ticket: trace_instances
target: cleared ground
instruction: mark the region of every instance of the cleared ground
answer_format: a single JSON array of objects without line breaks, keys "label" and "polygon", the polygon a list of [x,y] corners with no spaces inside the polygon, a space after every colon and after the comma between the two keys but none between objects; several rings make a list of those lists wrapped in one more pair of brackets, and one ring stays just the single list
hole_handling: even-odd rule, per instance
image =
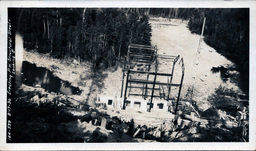
[{"label": "cleared ground", "polygon": [[[179,55],[184,59],[185,65],[185,72],[184,83],[181,94],[183,98],[187,93],[188,88],[194,87],[193,99],[197,101],[200,108],[204,110],[210,107],[210,105],[207,101],[207,97],[213,93],[215,89],[221,85],[235,90],[239,90],[234,81],[232,84],[229,79],[225,84],[220,77],[220,73],[212,73],[210,68],[221,66],[232,66],[233,64],[228,60],[202,41],[198,53],[198,48],[200,36],[195,34],[192,34],[187,27],[187,22],[179,20],[171,20],[171,21],[161,18],[151,18],[150,22],[152,27],[152,45],[157,45],[158,50],[158,54],[175,55]],[[90,101],[94,99],[97,93],[112,96],[120,96],[121,83],[122,75],[121,68],[117,68],[117,70],[112,69],[108,71],[104,71],[96,75],[92,73],[89,63],[79,63],[76,61],[71,60],[67,61],[61,61],[57,59],[50,59],[49,57],[29,52],[24,52],[23,59],[34,63],[38,66],[45,67],[53,71],[54,74],[64,80],[68,81],[73,85],[78,87],[83,90],[82,96],[73,96],[78,100],[85,101],[91,105],[94,103]],[[172,72],[169,70],[171,65],[170,62],[160,61],[159,72]],[[173,82],[179,84],[181,71],[179,62],[176,64]],[[239,73],[236,72],[232,74],[238,75]],[[53,70],[51,69],[54,67],[58,67]]]},{"label": "cleared ground", "polygon": [[[150,22],[152,26],[152,45],[157,45],[158,50],[158,54],[176,55],[180,55],[184,59],[185,65],[185,69],[184,86],[182,90],[183,97],[187,92],[187,88],[194,86],[194,98],[198,103],[198,104],[203,110],[208,109],[209,105],[207,101],[207,97],[213,93],[215,89],[221,85],[236,90],[240,90],[234,82],[232,84],[229,79],[225,84],[220,77],[220,73],[212,73],[211,70],[212,67],[225,66],[223,67],[233,66],[233,63],[227,59],[223,56],[216,52],[216,50],[209,46],[203,41],[202,41],[199,49],[198,50],[200,35],[193,34],[192,35],[187,26],[187,22],[179,20],[173,19],[171,21],[161,18],[151,18]],[[173,79],[179,82],[180,72],[177,64],[175,75]],[[159,70],[165,71],[166,69],[170,68],[168,65],[166,66],[163,65]],[[239,73],[235,71],[234,75],[238,75]]]}]

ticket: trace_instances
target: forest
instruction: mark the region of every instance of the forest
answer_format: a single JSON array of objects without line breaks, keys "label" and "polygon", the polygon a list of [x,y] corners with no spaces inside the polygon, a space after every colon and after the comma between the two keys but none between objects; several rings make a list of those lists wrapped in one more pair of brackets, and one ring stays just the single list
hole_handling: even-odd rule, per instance
[{"label": "forest", "polygon": [[[9,8],[9,13],[15,12],[15,14],[7,14],[15,16],[15,29],[22,37],[24,49],[22,68],[28,68],[22,71],[23,84],[15,92],[15,116],[13,142],[129,142],[140,142],[146,140],[165,142],[236,142],[249,142],[249,116],[248,112],[249,72],[249,9],[245,8]],[[152,45],[157,38],[159,49],[167,49],[162,52],[172,54],[170,47],[175,49],[175,53],[184,55],[193,49],[191,45],[197,46],[202,29],[204,17],[206,19],[203,40],[209,45],[201,51],[208,51],[202,55],[203,64],[210,64],[206,66],[202,66],[203,78],[197,79],[200,83],[197,87],[190,84],[196,79],[191,76],[183,86],[184,93],[178,110],[182,113],[180,117],[183,121],[178,124],[172,120],[158,125],[162,127],[166,123],[168,133],[162,133],[157,126],[153,127],[141,126],[135,127],[133,119],[125,121],[117,116],[110,117],[109,115],[124,115],[125,110],[113,110],[109,113],[105,106],[98,107],[94,104],[98,98],[98,94],[116,95],[121,85],[121,67],[126,56],[129,44]],[[231,81],[225,84],[217,82],[215,86],[208,81],[216,82],[211,77],[215,77],[222,83],[221,70],[231,73],[240,74],[240,79],[234,79],[232,84],[242,89],[244,93],[232,88],[226,87]],[[194,118],[198,113],[199,122],[193,119],[190,125],[185,124],[189,117]],[[196,69],[187,67],[186,72],[187,79]],[[194,59],[194,53],[186,58],[185,63],[188,66],[190,57]],[[137,111],[133,117],[139,118],[144,112]],[[175,41],[178,35],[183,35],[184,41]],[[57,87],[55,92],[42,87],[46,85],[51,88]],[[228,59],[234,63],[230,66],[224,67]],[[216,66],[212,62],[218,62],[219,58],[221,63]],[[142,120],[154,121],[145,116]],[[208,88],[215,89],[212,93]],[[216,72],[220,72],[220,76],[217,76]],[[207,62],[207,57],[212,60]],[[70,91],[68,94],[61,92]],[[35,75],[37,71],[40,75]],[[73,93],[72,89],[77,92]]]},{"label": "forest", "polygon": [[22,9],[18,10],[17,20],[18,20],[19,27],[17,27],[18,31],[23,35],[25,43],[24,46],[29,50],[35,50],[42,53],[50,53],[50,56],[58,58],[73,58],[79,61],[90,61],[94,68],[100,67],[107,68],[115,64],[121,57],[125,55],[129,43],[145,44],[150,45],[150,34],[151,28],[148,22],[148,17],[145,15],[139,15],[138,13],[134,13],[119,9],[93,9],[89,8],[85,9],[74,9],[72,8],[68,9]]},{"label": "forest", "polygon": [[23,37],[24,41],[24,45],[27,50],[33,50],[42,53],[48,53],[53,57],[64,59],[75,59],[81,62],[86,61],[91,62],[93,68],[107,68],[116,64],[120,58],[125,57],[129,43],[131,43],[151,45],[151,27],[148,21],[150,16],[167,18],[171,20],[172,18],[188,20],[188,27],[192,33],[201,34],[202,26],[204,17],[206,17],[206,23],[204,33],[204,38],[205,42],[215,49],[221,54],[232,61],[236,64],[236,70],[240,71],[241,75],[243,89],[248,92],[249,86],[249,9],[245,8],[216,8],[212,9],[208,8],[83,8],[71,8],[67,9],[59,8],[46,8],[42,9],[30,8],[21,8],[16,11],[17,30]]},{"label": "forest", "polygon": [[244,8],[242,9],[195,9],[192,11],[192,15],[189,20],[189,24],[188,25],[190,30],[194,33],[200,34],[204,17],[206,17],[206,22],[204,34],[204,40],[207,44],[216,49],[216,51],[235,63],[237,69],[241,74],[241,86],[244,91],[248,93],[249,87],[249,29],[250,25],[249,20],[249,9]]},{"label": "forest", "polygon": [[176,18],[184,20],[188,20],[188,27],[192,33],[201,34],[203,23],[204,18],[206,18],[204,33],[204,41],[218,52],[236,64],[236,68],[241,74],[241,87],[247,94],[249,90],[249,30],[250,24],[249,19],[250,17],[249,12],[249,8],[163,8],[165,9],[157,8],[153,9],[147,9],[149,15],[158,16],[171,19]]}]

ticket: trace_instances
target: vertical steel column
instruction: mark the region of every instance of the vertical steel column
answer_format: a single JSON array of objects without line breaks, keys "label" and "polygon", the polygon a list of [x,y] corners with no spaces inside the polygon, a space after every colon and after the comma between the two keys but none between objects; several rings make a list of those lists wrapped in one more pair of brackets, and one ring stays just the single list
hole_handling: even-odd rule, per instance
[{"label": "vertical steel column", "polygon": [[149,113],[151,110],[152,103],[153,101],[153,97],[154,93],[155,85],[157,74],[156,73],[158,72],[155,72],[154,82],[153,85],[151,97],[150,102]]},{"label": "vertical steel column", "polygon": [[[127,77],[125,91],[124,102],[126,98],[126,97],[128,82],[127,84],[128,80],[128,75],[129,77],[128,70],[130,73],[129,69],[130,71],[130,65],[129,67],[130,63],[130,44],[128,47],[127,55],[125,61],[123,72],[123,81],[124,79],[125,73],[124,73],[126,69],[127,71]],[[123,82],[122,80],[122,85],[121,96],[122,98],[123,88]],[[125,109],[125,106],[123,106],[123,109]]]},{"label": "vertical steel column", "polygon": [[124,96],[123,105],[123,109],[125,109],[125,104],[127,92],[128,81],[129,79],[130,70],[128,69],[127,73],[126,82],[125,92]]},{"label": "vertical steel column", "polygon": [[[157,75],[158,67],[157,54],[155,59],[156,59],[155,69],[155,73],[153,85],[151,97],[150,102],[149,113],[151,110],[153,100],[154,92],[156,79]],[[155,45],[155,47],[156,47],[156,46]]]},{"label": "vertical steel column", "polygon": [[[167,99],[167,103],[169,101],[169,97],[171,92],[171,85],[173,77],[174,68],[175,66],[175,62],[173,62],[173,65],[171,74],[172,74],[168,83],[168,90]],[[168,79],[168,78],[167,77],[167,79]]]},{"label": "vertical steel column", "polygon": [[182,75],[179,89],[177,101],[175,109],[175,116],[177,113],[178,105],[180,97],[181,90],[183,82],[184,74],[185,67],[184,66],[183,58],[181,59],[182,63]]},{"label": "vertical steel column", "polygon": [[121,92],[120,98],[121,96],[122,98],[123,93],[123,89],[124,79],[125,73],[125,69],[126,59],[123,66],[123,71],[122,69],[123,72],[122,79]]},{"label": "vertical steel column", "polygon": [[[147,89],[148,85],[146,83],[145,92],[144,99],[148,98],[147,97]],[[148,69],[147,78],[147,82],[149,78],[150,65],[148,65]]]},{"label": "vertical steel column", "polygon": [[[179,58],[179,55],[174,59],[173,64],[172,70],[171,75],[172,73],[169,84],[172,84],[173,75],[175,66],[176,63]],[[171,92],[171,87],[172,86],[168,85],[168,90],[167,101],[169,101],[169,96]]]},{"label": "vertical steel column", "polygon": [[157,46],[155,44],[155,52],[156,52],[155,57],[156,63],[155,70],[156,74],[158,70],[158,62],[157,58],[158,60],[157,53]]}]

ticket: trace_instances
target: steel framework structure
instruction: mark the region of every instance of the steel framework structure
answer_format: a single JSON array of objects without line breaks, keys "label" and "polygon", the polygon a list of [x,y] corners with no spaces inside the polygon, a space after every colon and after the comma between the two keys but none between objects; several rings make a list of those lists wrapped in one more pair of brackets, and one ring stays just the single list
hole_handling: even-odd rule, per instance
[{"label": "steel framework structure", "polygon": [[[177,113],[178,105],[180,99],[180,95],[183,82],[185,69],[184,64],[183,58],[180,58],[180,56],[162,55],[157,54],[157,47],[155,46],[142,45],[134,44],[130,44],[128,47],[127,57],[123,67],[123,72],[121,89],[121,93],[120,97],[123,96],[123,110],[126,106],[127,95],[141,96],[145,99],[150,96],[150,99],[148,111],[150,112],[152,106],[153,98],[156,97],[163,98],[168,101],[170,101],[171,87],[179,87],[178,96],[176,101],[175,114]],[[164,73],[158,72],[159,59],[166,59],[172,63],[171,73]],[[179,59],[181,64],[182,70],[181,79],[180,83],[173,83],[173,76],[175,65]],[[167,77],[167,82],[162,82],[155,80],[160,76]],[[138,71],[133,69],[135,65],[145,66],[143,70]],[[132,89],[141,89],[143,93],[130,93]],[[166,86],[167,90],[167,96],[163,93],[161,93],[161,89],[163,91],[165,90],[160,88]],[[155,90],[159,90],[160,95],[154,95]],[[126,79],[124,92],[124,96],[123,94],[124,81]],[[140,75],[145,75],[145,78],[137,78],[142,76]],[[136,86],[132,86],[132,84],[136,84]],[[137,73],[138,77],[135,77]],[[150,80],[150,76],[154,76],[151,78]],[[130,89],[128,93],[128,88]],[[156,88],[157,85],[159,88]],[[151,94],[147,94],[151,92]]]}]

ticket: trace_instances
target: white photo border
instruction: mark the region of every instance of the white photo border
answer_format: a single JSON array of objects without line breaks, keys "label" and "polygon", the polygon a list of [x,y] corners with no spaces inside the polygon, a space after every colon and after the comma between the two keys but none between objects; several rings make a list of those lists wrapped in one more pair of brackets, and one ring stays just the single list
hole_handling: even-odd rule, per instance
[{"label": "white photo border", "polygon": [[[1,49],[0,54],[1,58],[0,61],[1,67],[0,82],[0,99],[1,97],[0,108],[1,117],[0,120],[0,149],[3,150],[79,150],[150,150],[201,150],[205,149],[210,150],[256,150],[256,115],[255,117],[256,109],[255,110],[256,102],[256,92],[255,94],[256,86],[255,82],[256,68],[256,42],[255,44],[256,36],[256,1],[193,1],[195,0],[187,1],[135,1],[131,0],[129,1],[1,1],[0,4],[0,29],[1,31],[0,36],[1,38],[0,43]],[[236,8],[250,8],[250,86],[249,109],[250,113],[249,120],[249,142],[237,142],[219,143],[215,142],[205,143],[194,143],[190,142],[176,143],[44,143],[6,143],[6,110],[7,99],[6,95],[7,85],[7,71],[6,73],[7,65],[7,9],[11,7],[14,8],[18,8],[22,7],[27,8],[46,8],[44,7],[53,8],[68,8],[72,7],[76,8],[91,7],[119,8],[120,7],[130,7],[171,8]]]}]

